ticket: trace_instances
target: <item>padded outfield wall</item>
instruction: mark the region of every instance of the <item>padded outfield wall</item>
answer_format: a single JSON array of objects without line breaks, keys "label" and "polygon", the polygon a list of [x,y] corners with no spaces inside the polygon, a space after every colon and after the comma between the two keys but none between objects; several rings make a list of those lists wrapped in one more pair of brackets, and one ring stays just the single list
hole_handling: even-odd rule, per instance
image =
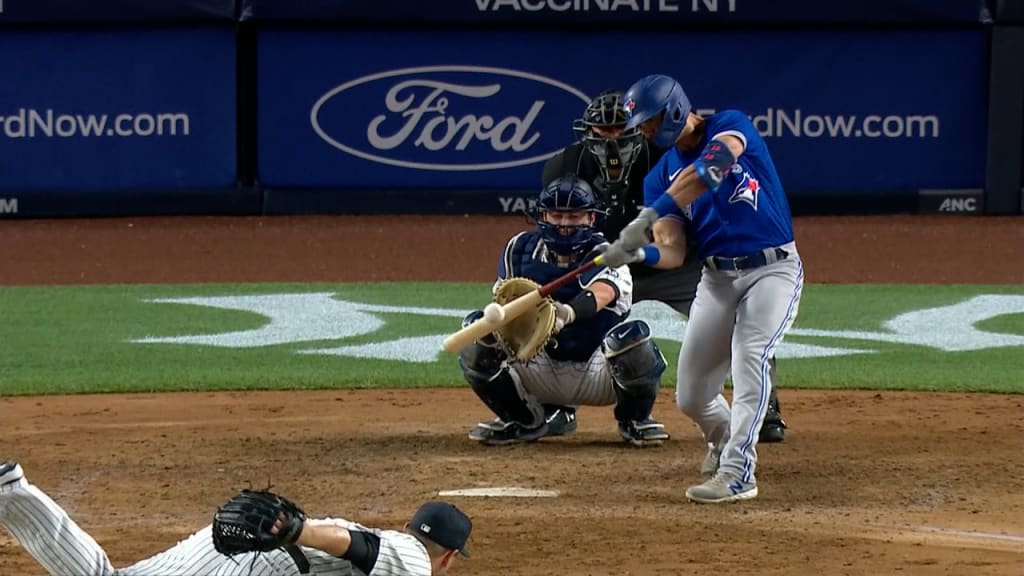
[{"label": "padded outfield wall", "polygon": [[607,88],[624,89],[643,73],[671,73],[681,80],[698,112],[743,108],[768,140],[796,213],[964,212],[1009,214],[1021,211],[1022,116],[1024,112],[1020,10],[1015,3],[978,0],[635,0],[393,0],[386,11],[371,0],[177,0],[150,4],[121,0],[2,0],[0,28],[0,217],[191,213],[506,213],[525,208],[538,185],[544,160],[572,140],[571,124],[592,96]]}]

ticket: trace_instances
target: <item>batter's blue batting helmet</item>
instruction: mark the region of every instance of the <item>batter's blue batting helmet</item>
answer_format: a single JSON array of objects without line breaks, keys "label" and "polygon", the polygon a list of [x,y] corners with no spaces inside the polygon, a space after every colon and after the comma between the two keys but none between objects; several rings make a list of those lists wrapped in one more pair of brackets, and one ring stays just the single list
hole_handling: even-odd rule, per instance
[{"label": "batter's blue batting helmet", "polygon": [[589,212],[597,215],[600,211],[597,207],[596,197],[590,185],[584,180],[575,175],[569,174],[554,180],[543,189],[538,198],[537,209],[539,213],[537,223],[543,239],[548,248],[558,254],[573,255],[586,249],[595,231],[595,226],[591,224],[564,226],[545,221],[545,212]]},{"label": "batter's blue batting helmet", "polygon": [[650,139],[658,148],[667,148],[672,146],[683,130],[691,110],[691,104],[680,84],[671,77],[663,75],[649,75],[634,83],[626,92],[623,107],[628,118],[627,128],[636,127],[664,112],[661,126]]}]

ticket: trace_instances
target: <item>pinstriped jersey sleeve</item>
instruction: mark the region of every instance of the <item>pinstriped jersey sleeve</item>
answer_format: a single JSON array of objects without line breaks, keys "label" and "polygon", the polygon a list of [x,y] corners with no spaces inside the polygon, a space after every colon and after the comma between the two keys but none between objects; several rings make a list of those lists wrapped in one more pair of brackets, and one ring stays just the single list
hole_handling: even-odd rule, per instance
[{"label": "pinstriped jersey sleeve", "polygon": [[[368,532],[377,536],[380,540],[377,558],[371,570],[366,576],[431,576],[432,570],[429,556],[424,546],[413,536],[404,532],[371,528],[354,522],[339,518],[326,518],[307,521],[322,524],[334,524],[352,531]],[[312,566],[319,569],[315,574],[327,576],[364,576],[361,571],[342,559],[343,566],[328,563],[325,559],[340,560],[318,550],[303,548]],[[290,558],[282,552],[290,563]]]},{"label": "pinstriped jersey sleeve", "polygon": [[387,530],[383,531],[374,531],[380,538],[380,548],[377,561],[368,576],[431,576],[432,570],[429,556],[424,546],[412,535],[402,532]]}]

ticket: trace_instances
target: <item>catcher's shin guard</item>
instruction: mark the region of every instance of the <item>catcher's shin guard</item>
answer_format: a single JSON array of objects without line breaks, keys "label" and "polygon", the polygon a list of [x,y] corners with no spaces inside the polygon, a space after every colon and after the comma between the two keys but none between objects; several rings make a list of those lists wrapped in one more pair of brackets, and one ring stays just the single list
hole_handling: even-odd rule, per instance
[{"label": "catcher's shin guard", "polygon": [[602,351],[611,369],[617,401],[615,409],[615,417],[619,422],[643,421],[649,418],[660,386],[660,379],[667,366],[666,360],[653,339],[649,326],[641,320],[629,320],[615,326],[607,332],[602,345]]},{"label": "catcher's shin guard", "polygon": [[528,427],[536,425],[534,413],[520,395],[505,361],[507,357],[496,342],[490,343],[482,340],[475,342],[461,351],[459,357],[459,364],[467,382],[483,403],[505,422],[516,422]]}]

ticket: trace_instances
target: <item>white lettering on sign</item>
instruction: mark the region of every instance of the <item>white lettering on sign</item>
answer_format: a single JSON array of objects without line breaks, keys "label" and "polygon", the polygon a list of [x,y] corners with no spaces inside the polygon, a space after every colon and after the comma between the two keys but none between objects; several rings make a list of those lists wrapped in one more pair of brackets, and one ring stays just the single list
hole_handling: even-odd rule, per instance
[{"label": "white lettering on sign", "polygon": [[[558,152],[565,144],[559,137],[538,127],[552,119],[542,117],[587,105],[591,100],[585,93],[559,80],[528,72],[504,68],[462,65],[438,65],[383,71],[351,80],[329,90],[314,103],[309,116],[313,130],[324,142],[346,153],[366,160],[400,167],[444,171],[471,171],[500,169],[542,162]],[[364,119],[352,114],[352,108],[371,110]],[[355,126],[365,121],[365,131]],[[384,102],[380,110],[375,102]]]},{"label": "white lettering on sign", "polygon": [[[266,325],[249,330],[211,334],[142,338],[132,342],[200,345],[239,348],[248,348],[329,340],[340,340],[367,335],[381,328],[386,322],[377,315],[399,313],[453,318],[452,330],[470,310],[370,304],[337,299],[332,293],[261,295],[156,299],[148,302],[186,304],[255,313],[267,318]],[[951,352],[1024,345],[1024,336],[983,331],[975,326],[978,322],[1001,315],[1024,313],[1024,295],[979,295],[964,301],[946,306],[907,312],[885,322],[882,331],[825,330],[793,328],[789,335],[877,341],[925,346]],[[446,333],[374,342],[302,349],[296,353],[330,355],[427,363],[438,360]],[[658,339],[681,342],[685,324],[684,318],[667,306],[656,302],[640,302],[633,309],[633,317],[647,320]],[[869,349],[822,346],[784,341],[777,352],[779,358],[809,358],[871,353]]]},{"label": "white lettering on sign", "polygon": [[[680,12],[680,0],[475,0],[478,12],[493,11],[536,12],[546,11],[559,12]],[[689,6],[690,12],[736,12],[737,0],[690,0]],[[682,0],[684,7],[686,2]]]}]

